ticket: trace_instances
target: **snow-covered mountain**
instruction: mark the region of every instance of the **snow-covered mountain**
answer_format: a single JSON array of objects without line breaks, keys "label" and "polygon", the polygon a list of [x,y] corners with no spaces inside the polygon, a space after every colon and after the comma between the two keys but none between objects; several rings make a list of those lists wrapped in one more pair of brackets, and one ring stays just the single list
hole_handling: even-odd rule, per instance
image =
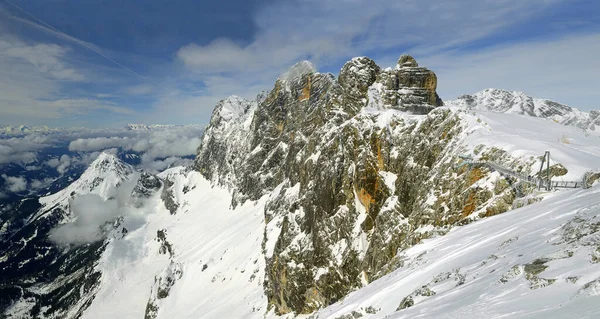
[{"label": "snow-covered mountain", "polygon": [[[590,186],[598,183],[600,165],[600,139],[579,129],[532,116],[511,113],[473,112],[457,106],[443,106],[436,94],[436,74],[404,55],[393,68],[382,69],[367,57],[355,58],[345,64],[338,77],[317,72],[309,62],[300,63],[278,79],[272,90],[250,101],[234,96],[217,103],[193,166],[170,168],[157,175],[137,171],[110,154],[102,154],[72,185],[48,197],[27,199],[0,214],[0,237],[9,247],[0,247],[0,310],[7,318],[294,318],[472,317],[560,315],[598,316],[597,297],[600,204],[595,200],[600,187],[546,192],[487,166],[464,161],[470,156],[477,161],[491,161],[525,176],[580,182],[585,175]],[[543,153],[551,151],[550,169],[538,175]],[[547,312],[563,305],[559,312]]]},{"label": "snow-covered mountain", "polygon": [[0,239],[7,244],[0,247],[0,304],[5,311],[4,315],[10,318],[46,317],[71,318],[79,316],[90,304],[98,287],[98,280],[102,274],[95,269],[108,240],[103,240],[108,234],[122,232],[121,208],[124,204],[118,202],[135,195],[132,189],[140,188],[141,175],[112,155],[103,153],[93,162],[80,178],[64,189],[52,195],[40,198],[23,199],[14,206],[5,207],[0,216]]},{"label": "snow-covered mountain", "polygon": [[522,92],[497,89],[487,89],[471,95],[465,94],[452,101],[445,101],[445,105],[461,107],[470,110],[485,111],[525,115],[544,118],[554,121],[561,124],[575,126],[587,130],[595,131],[600,128],[600,111],[595,110],[588,112],[584,112],[579,110],[557,102],[545,99],[534,98]]}]

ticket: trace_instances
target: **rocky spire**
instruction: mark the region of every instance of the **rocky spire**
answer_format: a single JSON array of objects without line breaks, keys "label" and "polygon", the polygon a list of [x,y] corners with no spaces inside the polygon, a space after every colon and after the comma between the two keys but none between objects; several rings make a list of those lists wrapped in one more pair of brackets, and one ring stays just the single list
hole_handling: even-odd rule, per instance
[{"label": "rocky spire", "polygon": [[399,67],[418,67],[418,64],[415,59],[411,56],[407,54],[402,54],[399,59],[397,64],[398,64]]}]

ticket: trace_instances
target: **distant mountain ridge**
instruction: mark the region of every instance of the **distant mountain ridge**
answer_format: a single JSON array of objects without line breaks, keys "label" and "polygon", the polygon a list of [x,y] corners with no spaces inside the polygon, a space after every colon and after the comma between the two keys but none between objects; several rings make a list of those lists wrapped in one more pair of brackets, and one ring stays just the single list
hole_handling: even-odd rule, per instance
[{"label": "distant mountain ridge", "polygon": [[125,130],[136,131],[144,130],[161,129],[177,127],[202,127],[203,125],[194,124],[188,125],[181,125],[159,124],[140,124],[130,123],[125,126]]},{"label": "distant mountain ridge", "polygon": [[77,127],[69,128],[61,128],[45,126],[39,126],[17,125],[0,125],[0,135],[21,135],[31,133],[48,133],[65,131],[82,130],[87,130],[84,128],[75,128]]},{"label": "distant mountain ridge", "polygon": [[[72,132],[88,131],[91,132],[102,130],[103,129],[94,129],[82,127],[52,127],[44,125],[42,126],[16,125],[0,125],[0,136],[19,136],[34,133],[42,133],[44,134],[49,133]],[[143,131],[159,129],[178,128],[192,127],[196,128],[200,128],[204,126],[199,124],[180,125],[162,124],[141,124],[129,123],[120,130],[133,131]]]},{"label": "distant mountain ridge", "polygon": [[457,100],[444,101],[446,106],[454,106],[464,108],[470,110],[527,115],[537,117],[549,119],[564,125],[575,126],[587,130],[595,131],[600,129],[600,111],[594,110],[587,112],[550,100],[546,99],[535,98],[518,91],[511,91],[500,89],[489,88],[473,94],[466,94],[458,96]]}]

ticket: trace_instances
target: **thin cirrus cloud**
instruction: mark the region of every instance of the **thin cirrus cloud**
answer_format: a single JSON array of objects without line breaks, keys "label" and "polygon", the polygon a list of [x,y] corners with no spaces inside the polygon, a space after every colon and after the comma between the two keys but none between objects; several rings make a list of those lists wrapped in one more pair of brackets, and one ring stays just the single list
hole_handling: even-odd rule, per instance
[{"label": "thin cirrus cloud", "polygon": [[203,45],[191,43],[180,48],[176,56],[184,63],[200,72],[225,71],[242,72],[289,64],[303,58],[311,58],[315,62],[342,59],[370,52],[375,53],[398,47],[437,50],[470,42],[491,35],[504,27],[519,23],[559,2],[542,0],[526,1],[434,1],[425,2],[419,1],[326,1],[309,0],[280,2],[266,7],[259,11],[254,19],[259,29],[253,41],[244,45],[220,38]]},{"label": "thin cirrus cloud", "polygon": [[116,103],[84,96],[71,96],[60,93],[66,85],[86,82],[90,81],[86,75],[67,61],[71,50],[63,46],[55,44],[29,44],[17,39],[8,37],[0,40],[0,69],[4,70],[0,74],[0,99],[1,111],[0,124],[6,124],[27,122],[35,124],[47,123],[53,120],[57,123],[61,123],[64,119],[74,116],[79,116],[101,111],[116,115],[134,115],[134,110],[120,106]]}]

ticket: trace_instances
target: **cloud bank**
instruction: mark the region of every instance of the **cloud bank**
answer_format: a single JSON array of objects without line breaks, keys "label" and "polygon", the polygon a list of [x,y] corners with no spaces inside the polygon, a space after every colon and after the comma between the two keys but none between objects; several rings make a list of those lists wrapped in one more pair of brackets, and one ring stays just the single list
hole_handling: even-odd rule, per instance
[{"label": "cloud bank", "polygon": [[180,157],[195,156],[197,148],[201,145],[201,128],[195,127],[176,127],[161,129],[155,129],[129,132],[123,136],[79,138],[69,143],[69,151],[86,152],[101,151],[106,149],[113,148],[141,153],[141,167],[151,172],[155,173],[174,165],[181,165],[188,164],[190,160],[184,160]]},{"label": "cloud bank", "polygon": [[112,221],[119,216],[123,214],[116,200],[105,200],[100,196],[96,194],[87,194],[78,196],[70,202],[70,210],[75,219],[74,222],[65,224],[53,229],[50,233],[50,239],[59,245],[78,244],[90,243],[101,239],[103,234],[100,227],[108,222]]},{"label": "cloud bank", "polygon": [[[72,129],[56,130],[44,128],[30,128],[25,132],[2,133],[0,126],[0,171],[10,168],[8,175],[20,175],[18,176],[3,176],[6,181],[0,189],[5,194],[20,192],[29,189],[33,191],[47,187],[57,178],[86,166],[98,157],[101,152],[109,152],[117,155],[131,164],[152,173],[157,173],[170,167],[190,164],[200,143],[203,129],[199,126],[163,126],[142,130],[114,129]],[[56,173],[49,174],[48,168]],[[19,182],[25,180],[25,184]]]}]

